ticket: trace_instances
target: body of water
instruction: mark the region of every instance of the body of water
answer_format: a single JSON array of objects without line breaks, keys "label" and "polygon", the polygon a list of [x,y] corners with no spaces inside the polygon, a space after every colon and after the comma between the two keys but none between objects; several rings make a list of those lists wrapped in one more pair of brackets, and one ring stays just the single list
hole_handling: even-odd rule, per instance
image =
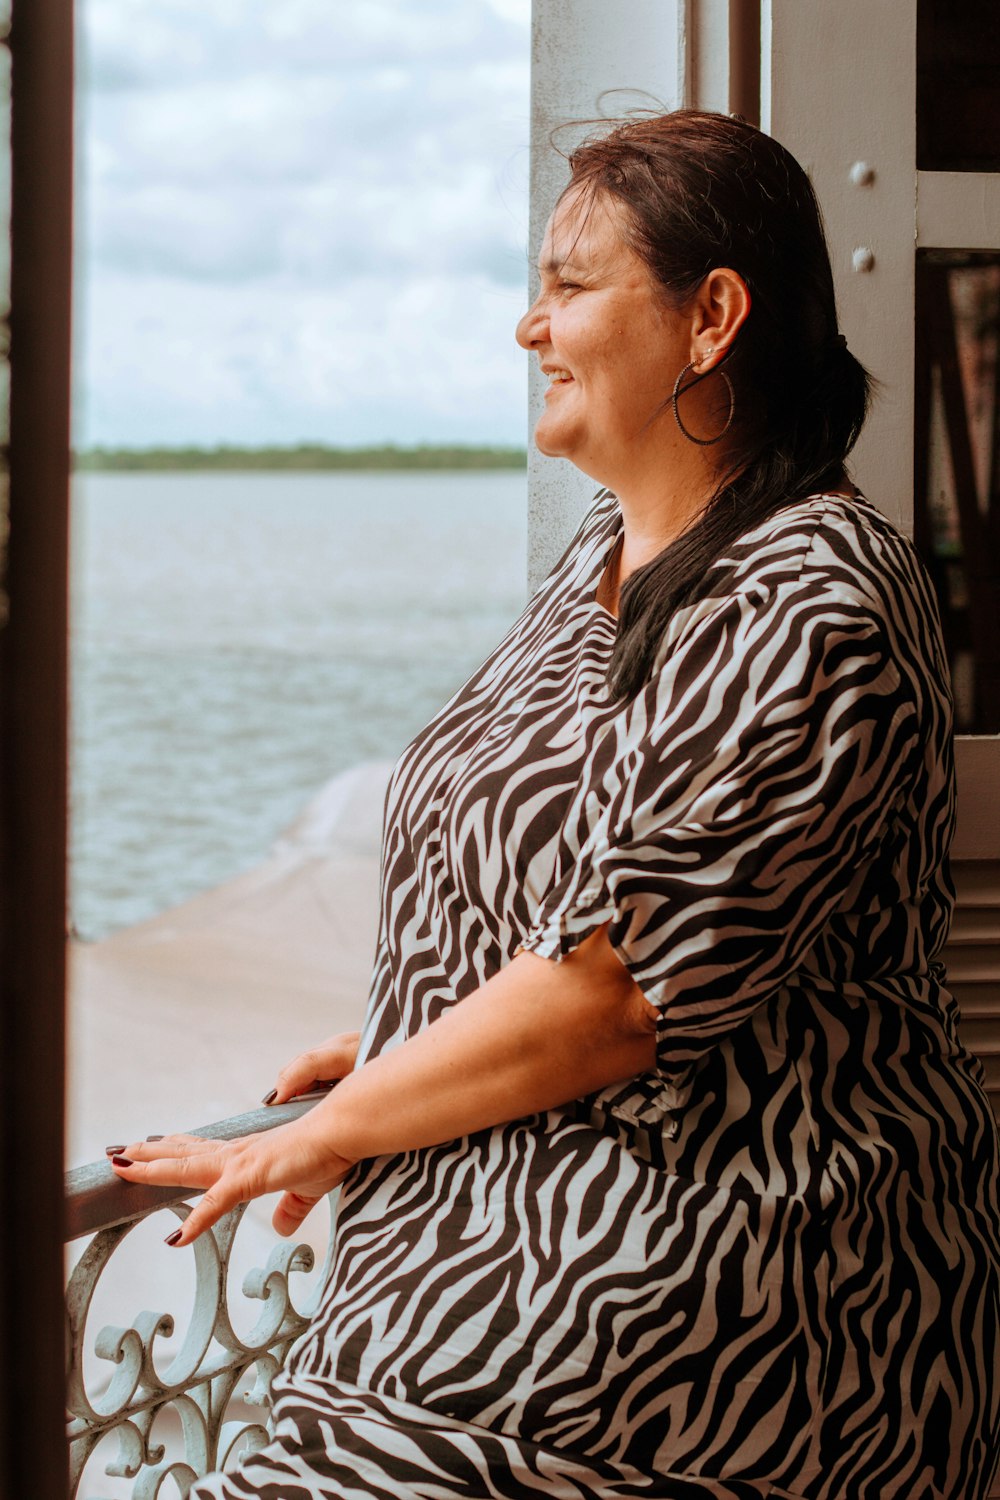
[{"label": "body of water", "polygon": [[74,493],[72,688],[72,919],[80,935],[91,939],[143,919],[258,862],[320,784],[359,760],[394,757],[485,656],[524,606],[526,494],[524,472],[421,474],[89,474],[77,476]]}]

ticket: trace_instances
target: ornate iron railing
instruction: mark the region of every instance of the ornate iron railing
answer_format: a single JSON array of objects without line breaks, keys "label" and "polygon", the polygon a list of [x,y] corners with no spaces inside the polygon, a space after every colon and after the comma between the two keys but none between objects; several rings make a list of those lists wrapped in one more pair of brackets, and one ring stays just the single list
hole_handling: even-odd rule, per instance
[{"label": "ornate iron railing", "polygon": [[[240,1453],[255,1451],[267,1441],[266,1414],[271,1384],[296,1336],[306,1327],[313,1308],[296,1306],[290,1283],[294,1273],[312,1270],[315,1255],[308,1245],[278,1240],[265,1265],[244,1276],[241,1295],[263,1304],[253,1329],[240,1335],[233,1326],[229,1282],[232,1250],[246,1205],[233,1210],[182,1254],[194,1254],[195,1304],[179,1347],[161,1371],[156,1348],[175,1334],[175,1310],[123,1310],[132,1322],[91,1331],[88,1322],[98,1284],[123,1241],[152,1214],[162,1212],[184,1220],[192,1191],[126,1184],[103,1161],[67,1173],[67,1241],[92,1236],[69,1278],[67,1294],[68,1334],[68,1391],[71,1500],[79,1494],[83,1472],[96,1447],[111,1433],[118,1437],[118,1454],[105,1464],[104,1474],[117,1479],[116,1493],[147,1500],[176,1492],[185,1500],[196,1477],[230,1466]],[[206,1137],[232,1139],[275,1127],[301,1115],[317,1101],[303,1100],[251,1112],[193,1132]],[[179,1421],[181,1454],[169,1454],[151,1431],[165,1411]],[[239,1398],[255,1412],[232,1419],[232,1409]],[[93,1476],[88,1470],[86,1496],[98,1500]],[[314,1303],[326,1278],[324,1273],[310,1302]]]}]

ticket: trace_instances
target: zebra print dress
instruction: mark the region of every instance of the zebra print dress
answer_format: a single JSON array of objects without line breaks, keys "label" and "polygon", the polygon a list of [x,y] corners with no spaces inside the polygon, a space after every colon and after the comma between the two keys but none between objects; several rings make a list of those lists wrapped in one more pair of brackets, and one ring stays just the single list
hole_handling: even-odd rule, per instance
[{"label": "zebra print dress", "polygon": [[939,960],[952,906],[945,861],[954,816],[950,708],[934,603],[910,544],[862,497],[811,496],[764,523],[715,567],[710,594],[672,619],[647,688],[627,706],[608,703],[604,679],[617,625],[594,594],[623,524],[615,497],[600,493],[560,563],[488,660],[403,753],[386,796],[379,945],[360,1060],[396,1046],[473,991],[523,948],[557,962],[599,924],[659,1014],[657,1070],[561,1108],[437,1147],[363,1162],[343,1188],[334,1269],[317,1317],[276,1383],[274,1441],[235,1472],[194,1485],[196,1500],[639,1499],[977,1500],[986,1494],[998,1447],[998,1303],[1000,1296],[997,1133],[976,1062],[962,1048]]}]

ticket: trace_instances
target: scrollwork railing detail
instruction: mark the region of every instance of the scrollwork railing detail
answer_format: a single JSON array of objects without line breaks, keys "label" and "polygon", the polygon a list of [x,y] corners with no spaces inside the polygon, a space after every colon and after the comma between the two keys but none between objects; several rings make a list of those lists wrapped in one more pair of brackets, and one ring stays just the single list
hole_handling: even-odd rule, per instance
[{"label": "scrollwork railing detail", "polygon": [[[237,1333],[232,1321],[230,1275],[233,1246],[247,1205],[239,1205],[189,1247],[195,1262],[194,1303],[176,1354],[167,1351],[164,1369],[162,1344],[175,1333],[176,1310],[139,1310],[125,1326],[103,1326],[92,1336],[88,1325],[96,1289],[104,1276],[123,1242],[152,1213],[165,1212],[183,1221],[191,1207],[174,1190],[140,1189],[123,1183],[103,1163],[69,1174],[67,1199],[71,1238],[90,1231],[94,1235],[70,1276],[67,1292],[70,1498],[76,1497],[85,1467],[98,1445],[112,1432],[118,1437],[118,1454],[104,1466],[106,1475],[133,1482],[131,1500],[151,1500],[176,1493],[186,1500],[193,1482],[207,1473],[232,1466],[240,1455],[260,1449],[268,1440],[266,1417],[272,1383],[294,1341],[305,1328],[326,1277],[325,1272],[307,1306],[298,1307],[292,1293],[292,1277],[314,1269],[314,1253],[309,1245],[278,1241],[263,1267],[251,1270],[241,1282],[242,1297],[261,1303],[260,1314],[248,1334]],[[229,1139],[293,1119],[309,1106],[298,1104],[205,1127],[198,1134]],[[163,1412],[179,1421],[183,1453],[169,1455],[152,1431]],[[88,1346],[111,1374],[99,1392],[85,1372],[84,1358]],[[236,1399],[261,1412],[260,1420],[234,1419],[231,1408]]]}]

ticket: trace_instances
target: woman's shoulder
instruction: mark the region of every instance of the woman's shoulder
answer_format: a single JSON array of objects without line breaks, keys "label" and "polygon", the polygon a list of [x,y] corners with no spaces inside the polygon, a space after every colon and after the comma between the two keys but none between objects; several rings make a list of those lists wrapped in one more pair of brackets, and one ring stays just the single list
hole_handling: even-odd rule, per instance
[{"label": "woman's shoulder", "polygon": [[863,493],[820,492],[799,498],[745,532],[714,566],[709,594],[719,598],[737,592],[773,593],[804,590],[812,593],[822,591],[867,602],[881,613],[887,605],[916,593],[925,603],[930,583],[911,541]]}]

